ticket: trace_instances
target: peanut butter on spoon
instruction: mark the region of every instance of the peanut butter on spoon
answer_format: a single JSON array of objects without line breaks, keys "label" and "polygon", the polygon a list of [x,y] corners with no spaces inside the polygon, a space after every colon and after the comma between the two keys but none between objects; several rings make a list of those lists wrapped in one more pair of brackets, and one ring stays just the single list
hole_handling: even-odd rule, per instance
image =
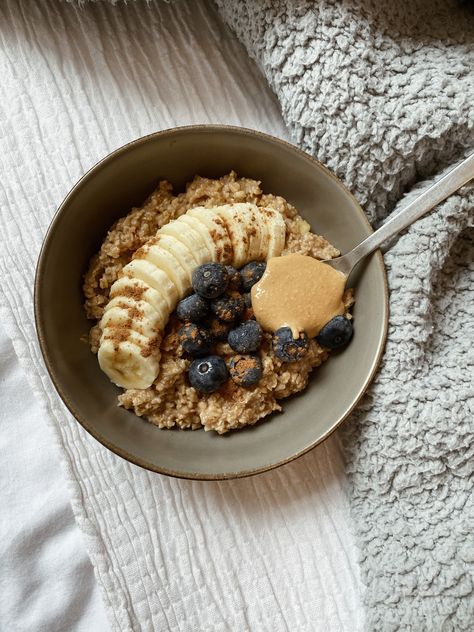
[{"label": "peanut butter on spoon", "polygon": [[290,327],[295,338],[303,331],[310,337],[314,337],[335,316],[344,314],[345,310],[343,299],[346,280],[345,275],[313,257],[297,254],[290,254],[269,259],[265,272],[259,282],[252,287],[251,293],[252,305],[256,319],[266,331],[273,332],[282,327]]}]

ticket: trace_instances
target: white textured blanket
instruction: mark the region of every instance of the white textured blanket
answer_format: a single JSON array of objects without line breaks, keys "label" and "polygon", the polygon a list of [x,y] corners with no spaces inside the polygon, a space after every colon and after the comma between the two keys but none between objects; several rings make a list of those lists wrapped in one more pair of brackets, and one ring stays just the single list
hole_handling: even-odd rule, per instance
[{"label": "white textured blanket", "polygon": [[[391,312],[388,343],[380,372],[361,406],[342,430],[351,485],[352,511],[361,553],[362,579],[366,586],[367,628],[376,631],[474,630],[474,527],[473,330],[474,309],[473,230],[474,191],[472,186],[411,227],[387,253]],[[364,205],[374,224],[385,218],[406,190],[440,172],[474,146],[474,15],[455,1],[443,0],[380,1],[376,0],[323,0],[319,2],[264,0],[245,2],[218,0],[221,12],[263,70],[281,102],[283,114],[295,140],[338,173]]]}]

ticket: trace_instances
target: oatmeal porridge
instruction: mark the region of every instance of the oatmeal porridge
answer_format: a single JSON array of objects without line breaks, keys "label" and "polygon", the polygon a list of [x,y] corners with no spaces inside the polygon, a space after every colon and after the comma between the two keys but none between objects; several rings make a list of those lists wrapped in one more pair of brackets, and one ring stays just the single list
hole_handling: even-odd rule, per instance
[{"label": "oatmeal porridge", "polygon": [[[311,371],[327,359],[331,349],[329,325],[337,326],[346,343],[352,333],[349,310],[353,302],[352,291],[339,284],[341,293],[327,326],[314,328],[310,337],[283,320],[270,328],[253,311],[258,308],[258,289],[271,287],[271,272],[289,255],[304,255],[293,259],[303,266],[338,256],[339,252],[323,237],[313,233],[294,207],[281,197],[263,193],[257,180],[241,178],[232,172],[218,180],[196,176],[183,193],[174,194],[171,184],[163,180],[141,207],[133,209],[110,228],[99,251],[92,259],[84,280],[85,311],[92,324],[89,339],[92,352],[97,354],[101,367],[114,382],[123,387],[117,403],[162,428],[214,430],[220,434],[252,424],[273,412],[281,410],[281,400],[305,388]],[[264,306],[268,315],[271,301]]]}]

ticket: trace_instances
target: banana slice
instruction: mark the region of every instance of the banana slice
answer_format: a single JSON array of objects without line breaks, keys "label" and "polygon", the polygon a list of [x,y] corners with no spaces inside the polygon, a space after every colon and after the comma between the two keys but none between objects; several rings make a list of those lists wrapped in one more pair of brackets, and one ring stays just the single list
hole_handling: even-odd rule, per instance
[{"label": "banana slice", "polygon": [[142,389],[149,387],[158,375],[160,358],[159,343],[170,314],[175,308],[177,302],[189,292],[194,268],[208,261],[234,265],[238,269],[251,260],[264,260],[280,255],[285,243],[286,229],[283,215],[269,208],[260,208],[253,204],[241,203],[211,208],[197,207],[161,228],[136,254],[134,259],[123,268],[121,277],[112,285],[109,303],[106,307],[101,321],[102,335],[98,354],[100,366],[113,382],[122,387]]},{"label": "banana slice", "polygon": [[249,230],[250,218],[250,213],[244,204],[237,204],[233,205],[224,205],[213,209],[224,221],[231,241],[233,253],[232,264],[234,267],[239,268],[247,261],[249,256],[250,234]]},{"label": "banana slice", "polygon": [[264,251],[263,246],[268,234],[267,224],[266,223],[265,218],[260,209],[255,204],[245,204],[245,213],[249,216],[248,225],[248,233],[249,239],[247,261],[258,261],[266,258],[266,247]]},{"label": "banana slice", "polygon": [[233,248],[233,266],[239,268],[249,261],[258,260],[260,256],[261,228],[256,215],[261,213],[256,205],[245,203],[236,203],[238,204],[224,205],[215,209],[225,221],[230,235]]},{"label": "banana slice", "polygon": [[168,304],[162,294],[151,287],[145,282],[138,278],[132,279],[126,276],[122,276],[112,286],[110,294],[110,301],[106,308],[113,303],[113,299],[118,298],[122,299],[124,298],[131,299],[135,301],[147,301],[163,319],[163,329],[166,325],[169,314]]},{"label": "banana slice", "polygon": [[258,212],[255,213],[259,226],[260,239],[259,246],[259,254],[256,260],[267,260],[268,247],[270,242],[270,227],[267,222],[267,217],[264,212],[262,208],[258,208]]},{"label": "banana slice", "polygon": [[187,211],[188,215],[197,219],[203,225],[202,230],[207,232],[211,239],[212,257],[211,261],[226,264],[231,264],[233,260],[233,247],[227,226],[227,222],[216,212],[216,209],[211,209],[203,207],[197,207]]},{"label": "banana slice", "polygon": [[286,238],[286,226],[282,214],[275,210],[267,207],[261,209],[265,217],[269,235],[269,240],[266,255],[266,260],[280,255],[284,247]]},{"label": "banana slice", "polygon": [[159,348],[159,339],[150,339],[132,330],[124,341],[114,333],[114,328],[107,328],[102,335],[98,355],[99,366],[115,384],[124,388],[132,388],[143,389],[147,388],[152,384],[159,372],[160,353]]},{"label": "banana slice", "polygon": [[143,258],[165,273],[175,286],[177,290],[178,296],[182,296],[190,289],[190,281],[188,276],[188,272],[184,268],[179,261],[178,257],[173,255],[167,250],[163,248],[158,244],[153,243],[143,247]]},{"label": "banana slice", "polygon": [[185,215],[181,215],[176,221],[181,224],[185,224],[191,228],[199,237],[205,245],[209,254],[207,261],[214,261],[214,242],[211,236],[211,233],[207,230],[206,226],[195,217],[192,217],[186,213]]},{"label": "banana slice", "polygon": [[187,272],[187,277],[186,282],[188,286],[188,290],[191,286],[192,274],[194,270],[199,264],[196,260],[190,249],[179,240],[172,236],[162,233],[160,229],[158,246],[168,251],[173,257],[177,258],[182,267]]},{"label": "banana slice", "polygon": [[[159,293],[165,300],[168,306],[169,312],[173,311],[179,298],[178,290],[175,284],[171,281],[166,272],[159,268],[148,260],[142,259],[134,259],[124,267],[122,272],[126,276],[132,279],[139,279]],[[115,283],[111,289],[114,289]]]},{"label": "banana slice", "polygon": [[[168,235],[180,241],[191,253],[195,261],[196,266],[211,260],[211,251],[205,240],[195,228],[184,221],[174,220],[160,228],[160,234],[164,235]],[[186,218],[192,221],[197,221],[190,218]]]},{"label": "banana slice", "polygon": [[149,303],[143,300],[135,300],[129,297],[115,297],[107,305],[100,323],[101,329],[104,330],[108,327],[122,327],[126,326],[132,330],[150,338],[157,334],[158,331],[163,331],[165,327],[168,317],[168,311],[157,312]]}]

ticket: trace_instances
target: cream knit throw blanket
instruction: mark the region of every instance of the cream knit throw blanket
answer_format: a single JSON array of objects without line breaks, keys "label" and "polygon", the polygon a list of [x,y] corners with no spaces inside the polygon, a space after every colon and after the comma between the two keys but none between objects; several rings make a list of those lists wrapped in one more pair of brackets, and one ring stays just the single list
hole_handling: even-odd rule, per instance
[{"label": "cream knit throw blanket", "polygon": [[[385,255],[389,277],[391,315],[388,342],[381,370],[360,407],[342,429],[351,486],[352,511],[357,534],[367,610],[367,630],[442,631],[474,630],[474,595],[473,590],[474,528],[473,326],[474,322],[473,229],[474,194],[471,186],[441,205],[434,213],[412,226]],[[220,11],[262,69],[280,101],[283,114],[296,142],[334,170],[361,201],[374,225],[385,219],[405,192],[424,179],[435,177],[474,146],[474,15],[450,0],[323,0],[319,2],[264,0],[241,2],[218,0]]]}]

